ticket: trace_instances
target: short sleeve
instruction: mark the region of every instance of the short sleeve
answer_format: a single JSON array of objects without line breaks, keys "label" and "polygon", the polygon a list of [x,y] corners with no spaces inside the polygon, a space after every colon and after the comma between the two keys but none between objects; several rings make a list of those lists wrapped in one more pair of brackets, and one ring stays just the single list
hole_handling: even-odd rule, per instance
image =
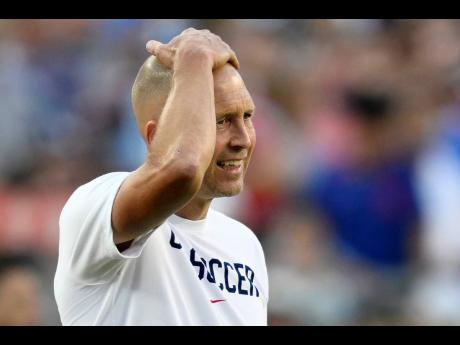
[{"label": "short sleeve", "polygon": [[136,258],[140,256],[148,238],[152,234],[152,230],[136,238],[128,249],[120,253],[113,240],[113,233],[111,219],[112,208],[117,193],[123,182],[130,173],[118,172],[104,175],[77,189],[68,200],[61,213],[59,224],[60,231],[59,246],[59,257],[60,263],[71,277],[81,282],[92,284],[104,283],[111,280],[119,271],[127,260]]}]

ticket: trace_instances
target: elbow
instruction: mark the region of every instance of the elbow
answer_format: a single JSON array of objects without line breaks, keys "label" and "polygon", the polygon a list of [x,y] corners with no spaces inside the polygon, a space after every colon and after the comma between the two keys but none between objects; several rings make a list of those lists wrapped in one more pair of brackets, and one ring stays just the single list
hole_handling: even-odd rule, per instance
[{"label": "elbow", "polygon": [[202,181],[204,177],[204,172],[200,165],[194,162],[181,161],[174,164],[171,168],[171,176],[174,176],[174,183],[180,185],[183,192],[185,196],[192,197],[198,192],[201,187]]},{"label": "elbow", "polygon": [[199,165],[194,162],[190,162],[182,160],[183,161],[176,162],[176,164],[174,164],[174,168],[177,172],[177,175],[181,178],[185,180],[190,182],[196,179],[199,174],[200,169]]}]

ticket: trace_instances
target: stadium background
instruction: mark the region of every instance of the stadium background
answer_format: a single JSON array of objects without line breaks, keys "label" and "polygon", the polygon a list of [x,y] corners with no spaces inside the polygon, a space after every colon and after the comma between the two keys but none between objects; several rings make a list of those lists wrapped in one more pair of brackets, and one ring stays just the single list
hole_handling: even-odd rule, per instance
[{"label": "stadium background", "polygon": [[57,256],[59,214],[65,201],[77,186],[110,171],[133,170],[143,161],[144,146],[137,134],[130,103],[130,89],[138,69],[146,57],[145,41],[154,39],[166,42],[189,26],[207,28],[223,37],[235,50],[241,63],[241,73],[258,107],[254,118],[258,141],[244,192],[236,198],[216,200],[213,205],[250,226],[264,245],[270,280],[269,325],[460,325],[460,22],[455,20],[162,20],[0,20],[0,263],[20,253],[32,260],[35,277],[11,276],[0,270],[0,323],[60,325],[52,289]]}]

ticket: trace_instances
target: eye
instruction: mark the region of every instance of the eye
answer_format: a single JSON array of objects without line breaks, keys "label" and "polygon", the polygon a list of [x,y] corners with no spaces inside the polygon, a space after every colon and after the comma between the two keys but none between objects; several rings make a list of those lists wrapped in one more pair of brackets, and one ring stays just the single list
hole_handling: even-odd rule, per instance
[{"label": "eye", "polygon": [[228,121],[227,117],[224,117],[220,119],[216,122],[218,126],[222,127],[223,126],[228,123]]},{"label": "eye", "polygon": [[251,118],[253,114],[248,112],[247,111],[244,115],[244,118],[245,120]]}]

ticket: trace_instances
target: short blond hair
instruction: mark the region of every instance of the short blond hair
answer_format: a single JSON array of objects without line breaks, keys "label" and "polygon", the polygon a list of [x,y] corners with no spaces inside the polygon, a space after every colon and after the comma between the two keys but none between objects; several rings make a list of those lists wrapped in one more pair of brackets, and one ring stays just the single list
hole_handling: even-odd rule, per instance
[{"label": "short blond hair", "polygon": [[[145,61],[138,71],[136,78],[133,84],[131,95],[132,106],[138,127],[141,133],[142,133],[144,125],[149,121],[157,117],[161,111],[171,89],[172,77],[172,70],[160,64],[154,56],[149,56]],[[153,103],[161,104],[162,102],[160,111],[151,110],[147,105]]]}]

